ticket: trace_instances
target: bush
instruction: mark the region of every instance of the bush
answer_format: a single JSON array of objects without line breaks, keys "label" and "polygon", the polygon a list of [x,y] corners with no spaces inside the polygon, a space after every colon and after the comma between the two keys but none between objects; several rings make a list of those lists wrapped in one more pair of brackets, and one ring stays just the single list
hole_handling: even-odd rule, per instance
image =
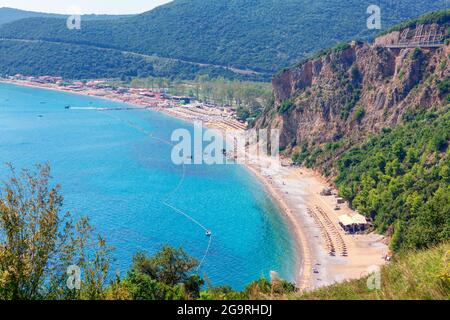
[{"label": "bush", "polygon": [[437,81],[437,87],[439,91],[442,96],[447,95],[450,91],[450,77],[446,77],[445,79],[441,81]]},{"label": "bush", "polygon": [[295,108],[295,105],[291,99],[283,101],[280,107],[278,112],[282,115],[288,113],[294,108]]},{"label": "bush", "polygon": [[363,107],[359,107],[355,112],[355,120],[359,123],[361,122],[365,115],[365,111]]},{"label": "bush", "polygon": [[[89,224],[87,218],[82,218],[77,222],[73,221],[69,212],[63,212],[63,197],[59,194],[60,186],[50,186],[50,169],[48,165],[38,165],[35,170],[24,170],[18,175],[11,165],[11,178],[3,184],[0,193],[0,300],[29,300],[48,299],[52,300],[73,299],[101,299],[105,297],[104,287],[109,272],[110,258],[109,254],[112,249],[107,246],[105,241],[101,236],[93,237],[93,229]],[[68,267],[73,265],[78,266],[82,272],[82,276],[80,280],[80,290],[71,290],[67,285],[67,278]]]},{"label": "bush", "polygon": [[186,299],[197,299],[200,295],[200,289],[204,283],[202,279],[197,275],[190,274],[198,265],[198,261],[185,253],[182,248],[176,249],[165,245],[162,250],[151,257],[147,257],[144,253],[137,253],[133,259],[133,267],[129,272],[125,280],[133,299],[142,300],[163,300]]},{"label": "bush", "polygon": [[414,60],[418,60],[422,58],[423,56],[423,51],[419,48],[415,48],[411,54],[411,58]]}]

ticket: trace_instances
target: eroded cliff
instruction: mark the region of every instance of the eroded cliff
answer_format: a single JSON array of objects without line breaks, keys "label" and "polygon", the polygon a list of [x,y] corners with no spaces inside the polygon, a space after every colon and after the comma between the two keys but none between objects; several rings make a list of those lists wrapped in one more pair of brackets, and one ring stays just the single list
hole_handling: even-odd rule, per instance
[{"label": "eroded cliff", "polygon": [[[274,99],[274,107],[266,112],[256,126],[280,129],[281,135],[280,145],[287,153],[294,154],[299,163],[317,152],[316,159],[326,148],[336,150],[336,154],[372,134],[400,123],[410,114],[422,109],[440,108],[448,103],[448,85],[450,69],[449,57],[450,49],[449,45],[444,43],[448,29],[438,25],[438,30],[444,30],[444,36],[434,42],[439,44],[431,47],[415,45],[413,41],[418,27],[392,32],[379,38],[373,44],[354,42],[331,49],[273,77]],[[436,26],[431,24],[420,27],[427,36]],[[320,162],[327,163],[329,159],[323,156]],[[398,45],[402,41],[410,45]]]}]

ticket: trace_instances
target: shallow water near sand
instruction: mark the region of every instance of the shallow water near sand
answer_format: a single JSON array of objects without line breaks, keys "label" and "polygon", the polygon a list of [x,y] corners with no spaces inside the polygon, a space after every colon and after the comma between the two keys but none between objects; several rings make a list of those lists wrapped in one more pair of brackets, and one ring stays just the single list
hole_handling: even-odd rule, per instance
[{"label": "shallow water near sand", "polygon": [[[154,254],[165,244],[184,248],[191,255],[204,261],[198,272],[207,275],[213,285],[229,285],[240,290],[249,282],[276,271],[285,279],[293,282],[296,264],[293,241],[282,217],[261,184],[240,165],[204,165],[186,166],[184,176],[182,167],[171,164],[171,146],[157,139],[170,140],[173,129],[184,128],[193,131],[192,125],[155,112],[143,110],[102,111],[65,109],[66,104],[75,107],[120,107],[126,104],[85,96],[5,84],[0,84],[0,180],[5,181],[8,173],[4,163],[10,162],[17,168],[30,167],[34,164],[48,162],[52,170],[53,182],[61,184],[65,210],[69,210],[76,216],[87,215],[98,232],[106,237],[109,244],[115,247],[113,254],[116,260],[112,268],[124,275],[131,264],[133,254],[139,251]],[[169,204],[187,213],[213,233],[211,245],[205,257],[209,239],[198,225],[164,204],[167,197]],[[181,187],[173,193],[183,176]]]}]

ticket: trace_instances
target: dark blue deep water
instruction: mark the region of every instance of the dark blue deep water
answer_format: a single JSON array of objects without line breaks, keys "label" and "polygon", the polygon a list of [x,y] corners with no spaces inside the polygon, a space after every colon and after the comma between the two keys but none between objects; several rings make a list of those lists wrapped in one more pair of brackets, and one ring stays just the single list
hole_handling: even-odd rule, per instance
[{"label": "dark blue deep water", "polygon": [[[87,215],[96,230],[107,238],[109,244],[115,247],[114,256],[116,260],[113,270],[119,270],[124,275],[131,262],[134,253],[140,250],[152,255],[163,245],[182,246],[189,254],[201,260],[208,245],[208,238],[200,227],[162,203],[178,185],[183,175],[183,168],[172,164],[170,159],[171,147],[157,139],[169,140],[173,130],[179,128],[193,129],[190,124],[147,110],[106,111],[65,109],[66,104],[75,107],[119,107],[125,104],[78,95],[4,84],[0,84],[0,180],[5,181],[8,171],[3,163],[10,162],[17,168],[30,167],[34,164],[48,162],[52,170],[53,182],[61,184],[65,208],[76,216]],[[198,165],[185,167],[185,178],[181,186],[169,199],[170,204],[188,214],[213,232],[211,246],[199,272],[205,273],[214,285],[228,284],[240,290],[248,283],[274,270],[287,280],[293,280],[295,265],[293,243],[289,232],[276,207],[265,193],[262,185],[242,167],[237,165]]]}]

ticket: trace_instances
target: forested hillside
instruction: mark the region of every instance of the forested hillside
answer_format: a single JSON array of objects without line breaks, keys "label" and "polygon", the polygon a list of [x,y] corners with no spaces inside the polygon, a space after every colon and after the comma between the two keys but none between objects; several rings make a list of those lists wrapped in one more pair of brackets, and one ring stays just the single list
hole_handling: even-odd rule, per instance
[{"label": "forested hillside", "polygon": [[341,195],[349,199],[355,208],[372,219],[379,231],[392,235],[391,248],[395,250],[405,249],[425,248],[450,240],[450,108],[436,112],[412,111],[405,118],[406,123],[391,129],[386,129],[379,135],[374,136],[361,146],[352,148],[341,157],[338,163],[339,173],[336,182]]},{"label": "forested hillside", "polygon": [[383,0],[374,1],[364,0],[337,1],[333,0],[287,0],[283,1],[263,0],[176,0],[172,2],[140,15],[114,21],[83,21],[81,30],[67,30],[65,22],[58,19],[32,18],[18,21],[0,27],[0,38],[40,39],[75,44],[85,44],[174,58],[190,61],[254,70],[270,74],[284,67],[289,66],[319,49],[331,46],[342,40],[373,38],[380,30],[367,30],[366,21],[369,16],[366,12],[368,5],[379,4],[382,9],[382,27],[387,28],[401,21],[428,11],[447,7],[447,0],[436,0],[431,2],[427,0],[401,0],[397,1]]},{"label": "forested hillside", "polygon": [[262,80],[268,80],[264,75],[254,74],[243,75],[221,67],[202,65],[154,56],[144,56],[112,49],[101,48],[84,45],[79,45],[39,41],[5,40],[0,42],[0,76],[20,74],[33,76],[56,75],[69,79],[119,78],[124,79],[135,77],[162,77],[193,80],[197,76],[206,75],[210,77],[225,77],[229,79]]},{"label": "forested hillside", "polygon": [[[391,248],[396,251],[427,247],[450,240],[450,148],[450,67],[448,42],[450,21],[450,10],[441,10],[404,23],[391,29],[390,33],[376,39],[375,44],[356,42],[341,45],[321,52],[291,68],[278,73],[273,80],[275,102],[273,107],[266,109],[256,126],[274,128],[281,130],[281,146],[285,154],[291,156],[294,163],[317,169],[336,183],[340,194],[350,201],[351,205],[370,219],[377,230],[391,237]],[[429,31],[436,22],[444,34],[439,47],[388,48],[385,42],[394,40],[408,27],[413,37],[419,25]]]},{"label": "forested hillside", "polygon": [[[59,18],[66,19],[68,15],[37,12],[28,11],[11,8],[3,7],[0,10],[0,25],[27,18],[39,17],[44,18]],[[126,17],[130,17],[132,15],[102,15],[88,14],[81,17],[86,20],[108,20]]]},{"label": "forested hillside", "polygon": [[46,18],[57,17],[60,15],[54,14],[44,13],[40,13],[27,11],[11,8],[2,7],[1,9],[0,7],[0,24],[8,23],[22,19],[34,17],[42,17]]}]

